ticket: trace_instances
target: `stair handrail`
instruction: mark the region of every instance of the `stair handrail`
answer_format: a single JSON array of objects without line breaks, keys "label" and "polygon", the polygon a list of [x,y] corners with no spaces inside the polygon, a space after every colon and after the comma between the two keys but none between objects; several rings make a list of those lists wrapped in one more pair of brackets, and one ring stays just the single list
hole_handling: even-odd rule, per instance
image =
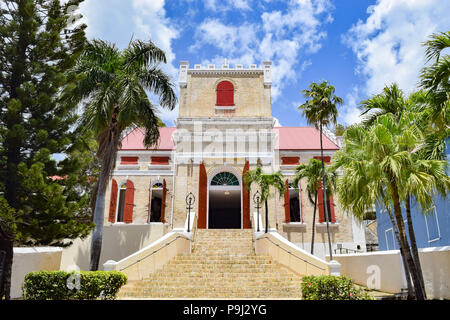
[{"label": "stair handrail", "polygon": [[[266,240],[280,249],[287,253],[291,256],[295,258],[312,267],[318,269],[322,273],[328,273],[332,275],[340,275],[340,264],[336,261],[332,261],[328,262],[318,257],[313,255],[306,251],[300,248],[279,234],[276,229],[269,229],[269,233],[265,233],[264,228],[262,228],[262,224],[261,213],[258,219],[257,212],[254,212],[253,219],[255,223],[253,228],[254,234],[254,245],[255,253],[258,253],[257,246],[257,242],[260,240]],[[259,219],[260,227],[260,232],[257,233],[256,224]],[[299,255],[295,254],[297,252],[305,256],[305,258],[300,257]],[[281,243],[277,243],[271,239],[273,238]],[[275,259],[279,259],[275,256],[271,256]],[[279,263],[284,264],[282,261],[278,261]],[[314,260],[318,263],[313,263]],[[285,248],[286,245],[289,248]],[[280,245],[284,244],[285,246]]]},{"label": "stair handrail", "polygon": [[[103,265],[104,271],[122,271],[127,275],[130,280],[140,280],[147,275],[156,271],[159,267],[167,262],[176,255],[190,252],[191,240],[187,234],[182,232],[171,231],[143,248],[124,258],[118,261],[110,260],[106,261]],[[166,254],[161,255],[161,259],[155,260],[150,257],[163,250],[165,248]],[[129,269],[134,266],[137,270]]]},{"label": "stair handrail", "polygon": [[192,244],[194,243],[197,231],[197,218],[198,218],[195,212],[193,214],[194,216],[192,220],[191,231],[192,234],[191,239],[191,252],[192,254],[193,246]]},{"label": "stair handrail", "polygon": [[278,244],[271,240],[268,236],[264,236],[257,239],[255,240],[261,240],[266,239],[270,241],[273,244],[286,252],[291,255],[305,262],[306,263],[311,265],[315,267],[324,271],[328,270],[325,268],[321,268],[321,267],[314,264],[308,261],[307,260],[300,257],[299,257],[291,252],[292,251],[287,250]]},{"label": "stair handrail", "polygon": [[181,235],[177,235],[176,237],[169,242],[165,243],[164,245],[159,248],[155,250],[149,254],[135,261],[127,266],[120,269],[117,271],[123,271],[136,264],[142,261],[156,253],[168,246],[180,238],[185,238],[185,237]]},{"label": "stair handrail", "polygon": [[[253,231],[253,248],[256,255],[256,243],[257,235],[261,234],[262,230],[264,230],[263,227],[262,222],[261,215],[260,213],[258,218],[258,212],[253,212],[253,223],[251,224]],[[258,229],[258,225],[259,223],[259,227]],[[258,230],[259,228],[259,232]]]}]

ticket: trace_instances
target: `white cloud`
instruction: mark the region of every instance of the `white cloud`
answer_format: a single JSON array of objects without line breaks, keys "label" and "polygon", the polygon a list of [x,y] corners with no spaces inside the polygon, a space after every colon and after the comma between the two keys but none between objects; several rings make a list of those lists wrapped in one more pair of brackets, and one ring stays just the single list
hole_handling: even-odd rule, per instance
[{"label": "white cloud", "polygon": [[232,9],[251,10],[250,3],[253,1],[249,0],[204,0],[204,2],[205,8],[214,11],[227,11]]},{"label": "white cloud", "polygon": [[[358,98],[361,96],[365,97],[381,91],[384,86],[395,82],[408,93],[414,90],[417,86],[419,73],[425,62],[422,44],[430,34],[439,31],[447,31],[450,26],[449,14],[450,10],[450,2],[437,0],[379,0],[376,4],[368,8],[369,17],[364,21],[358,21],[343,38],[345,42],[354,52],[358,60],[358,65],[356,72],[364,78],[365,84],[359,89]],[[348,115],[349,120],[356,119],[355,115]],[[355,97],[355,92],[351,92],[349,97]]]},{"label": "white cloud", "polygon": [[[172,46],[173,42],[179,35],[179,31],[173,22],[166,16],[166,12],[164,8],[165,0],[132,0],[131,3],[120,0],[98,0],[94,1],[86,1],[81,4],[80,10],[84,16],[83,21],[88,24],[87,35],[89,39],[94,38],[109,39],[113,42],[121,41],[123,46],[129,42],[124,42],[123,36],[146,41],[150,39],[165,52],[167,63],[160,66],[171,78],[175,85],[175,90],[179,90],[177,84],[178,70],[174,65],[176,57]],[[165,121],[169,123],[177,117],[178,113],[178,106],[174,111],[160,110],[160,117]],[[157,97],[150,95],[150,99],[157,104],[158,102]],[[118,35],[119,31],[123,34]]]},{"label": "white cloud", "polygon": [[245,22],[239,25],[226,24],[218,19],[206,19],[197,27],[195,44],[190,47],[190,51],[200,50],[204,45],[212,45],[220,51],[219,55],[212,59],[200,62],[204,64],[211,63],[222,63],[225,58],[229,59],[230,64],[239,63],[245,64],[258,63],[264,60],[273,60],[273,83],[272,96],[274,100],[279,96],[283,87],[287,82],[296,80],[300,77],[303,70],[311,63],[305,64],[302,60],[303,55],[317,52],[321,46],[321,41],[326,37],[326,33],[322,30],[323,25],[332,21],[330,11],[334,8],[329,0],[291,0],[283,11],[278,10],[262,13],[260,23],[251,23]]},{"label": "white cloud", "polygon": [[[137,30],[136,38],[145,39],[150,39],[166,53],[167,64],[160,66],[164,71],[169,74],[175,85],[175,89],[178,93],[179,89],[177,85],[178,69],[173,64],[175,61],[176,56],[172,47],[172,43],[179,35],[179,31],[174,24],[166,16],[166,12],[164,8],[165,0],[132,0],[135,15],[134,20]],[[170,111],[160,108],[159,116],[165,121],[171,124],[178,114],[178,103],[176,107],[173,111]],[[152,101],[157,102],[156,97],[151,95],[150,98]]]},{"label": "white cloud", "polygon": [[358,108],[358,104],[360,99],[360,95],[357,86],[355,86],[350,93],[347,94],[344,100],[344,105],[339,108],[339,123],[343,122],[349,124],[358,123],[363,119],[360,115],[361,111]]},{"label": "white cloud", "polygon": [[177,75],[177,69],[172,64],[175,58],[175,53],[173,52],[172,45],[173,40],[177,38],[179,34],[179,32],[173,23],[166,17],[166,13],[164,9],[165,0],[133,0],[132,3],[135,10],[134,22],[137,29],[137,38],[150,39],[163,50],[165,51],[167,60],[167,69],[173,76]]}]

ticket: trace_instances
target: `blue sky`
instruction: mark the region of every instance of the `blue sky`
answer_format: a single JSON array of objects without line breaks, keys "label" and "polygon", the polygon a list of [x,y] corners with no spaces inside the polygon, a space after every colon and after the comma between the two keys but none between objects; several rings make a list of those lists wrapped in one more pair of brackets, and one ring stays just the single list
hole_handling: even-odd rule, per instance
[{"label": "blue sky", "polygon": [[[407,94],[416,88],[418,75],[425,61],[422,44],[432,32],[450,30],[450,1],[432,0],[208,0],[85,0],[80,9],[88,26],[87,32],[88,38],[99,38],[115,43],[120,48],[124,48],[132,36],[143,40],[151,39],[166,52],[168,63],[164,68],[177,85],[179,61],[188,60],[190,65],[211,63],[222,64],[225,58],[233,65],[240,63],[246,65],[271,60],[274,66],[272,94],[272,104],[273,114],[283,126],[297,126],[306,125],[306,121],[295,108],[305,101],[299,90],[306,89],[312,81],[328,80],[336,89],[336,94],[344,99],[344,105],[339,108],[339,123],[349,124],[359,121],[358,102],[379,91],[386,85],[396,81]],[[162,110],[160,116],[171,127],[178,111],[169,112]]]}]

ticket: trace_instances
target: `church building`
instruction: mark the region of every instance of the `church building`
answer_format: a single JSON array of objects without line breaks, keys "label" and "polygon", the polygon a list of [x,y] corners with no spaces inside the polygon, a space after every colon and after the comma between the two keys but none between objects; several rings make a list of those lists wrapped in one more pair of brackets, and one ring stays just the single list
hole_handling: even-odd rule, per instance
[{"label": "church building", "polygon": [[[106,199],[105,226],[146,225],[162,228],[163,234],[184,227],[188,213],[186,200],[189,193],[193,194],[193,204],[190,212],[197,215],[195,228],[200,229],[251,229],[254,223],[257,186],[253,185],[249,192],[242,179],[246,172],[256,168],[259,162],[265,172],[270,173],[280,170],[285,177],[286,193],[281,195],[274,191],[268,201],[268,227],[299,247],[309,252],[311,243],[314,207],[307,196],[305,180],[298,187],[292,184],[296,166],[313,158],[320,159],[319,131],[313,127],[279,127],[272,115],[271,93],[272,77],[272,62],[264,61],[260,66],[253,64],[248,66],[224,64],[220,66],[211,64],[204,66],[196,64],[191,68],[188,62],[182,61],[179,70],[179,113],[174,127],[160,127],[160,140],[154,148],[148,149],[143,145],[144,130],[139,128],[133,130],[124,137],[119,151],[115,169],[108,187]],[[329,221],[331,240],[334,248],[341,247],[349,249],[365,251],[364,227],[340,208],[339,199],[335,196],[325,203],[331,212]],[[328,242],[323,199],[319,192],[315,229],[315,255],[324,258],[328,248]],[[330,162],[333,155],[339,148],[339,140],[328,130],[324,130],[323,141],[325,161]],[[260,204],[260,213],[264,218],[264,205]],[[301,116],[291,110],[293,117]],[[261,223],[265,229],[265,218]]]}]

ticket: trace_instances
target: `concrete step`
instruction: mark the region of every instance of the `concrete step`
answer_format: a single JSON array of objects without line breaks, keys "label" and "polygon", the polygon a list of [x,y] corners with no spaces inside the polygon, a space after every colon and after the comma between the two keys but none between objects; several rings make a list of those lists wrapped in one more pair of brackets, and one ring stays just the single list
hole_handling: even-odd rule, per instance
[{"label": "concrete step", "polygon": [[301,277],[278,264],[268,255],[256,255],[254,251],[252,230],[235,229],[231,230],[209,229],[199,229],[195,234],[192,253],[176,256],[160,269],[145,279],[138,281],[132,281],[120,290],[119,297],[147,298],[293,298],[297,299],[301,297]]}]

